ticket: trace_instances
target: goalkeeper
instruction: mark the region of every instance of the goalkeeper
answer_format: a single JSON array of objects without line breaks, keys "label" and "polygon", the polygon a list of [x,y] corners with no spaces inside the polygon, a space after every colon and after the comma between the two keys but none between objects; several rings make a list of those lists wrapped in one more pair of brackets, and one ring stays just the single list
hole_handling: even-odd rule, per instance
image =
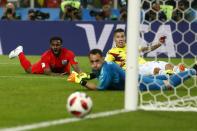
[{"label": "goalkeeper", "polygon": [[[92,70],[92,73],[87,77],[81,76],[76,73],[71,74],[68,78],[68,81],[72,81],[76,83],[80,83],[80,84],[88,89],[95,90],[124,90],[125,84],[125,71],[119,66],[113,62],[105,62],[102,55],[102,51],[98,49],[94,49],[90,51],[89,55],[89,59]],[[139,89],[143,91],[150,90],[158,90],[163,89],[165,90],[174,88],[179,85],[184,81],[190,78],[191,76],[196,75],[197,65],[194,65],[194,69],[189,69],[186,71],[175,74],[168,77],[165,75],[149,76],[145,76],[139,75]],[[98,84],[93,83],[87,80],[96,78],[99,79],[98,80]]]}]

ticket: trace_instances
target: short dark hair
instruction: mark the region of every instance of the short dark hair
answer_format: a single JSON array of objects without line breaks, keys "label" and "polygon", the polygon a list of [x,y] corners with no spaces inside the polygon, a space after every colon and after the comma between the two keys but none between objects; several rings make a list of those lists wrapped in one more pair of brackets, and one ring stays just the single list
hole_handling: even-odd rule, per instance
[{"label": "short dark hair", "polygon": [[99,49],[92,49],[91,51],[90,49],[89,56],[92,54],[94,55],[99,54],[101,56],[103,56],[103,52]]},{"label": "short dark hair", "polygon": [[124,32],[125,34],[125,30],[121,28],[119,28],[114,31],[114,35],[117,33]]},{"label": "short dark hair", "polygon": [[54,36],[50,38],[50,43],[54,40],[60,40],[61,43],[63,43],[63,41],[61,37],[57,36]]}]

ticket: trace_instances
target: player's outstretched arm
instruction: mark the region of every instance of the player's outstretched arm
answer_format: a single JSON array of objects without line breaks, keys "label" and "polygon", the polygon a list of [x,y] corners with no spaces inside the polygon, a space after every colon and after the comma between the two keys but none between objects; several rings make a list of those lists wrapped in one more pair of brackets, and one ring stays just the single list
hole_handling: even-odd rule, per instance
[{"label": "player's outstretched arm", "polygon": [[68,76],[67,81],[72,82],[78,83],[79,84],[87,88],[88,89],[92,90],[96,90],[97,89],[96,86],[97,88],[96,84],[95,84],[91,82],[86,81],[88,80],[96,78],[94,77],[96,76],[92,73],[90,74],[86,77],[81,76],[81,74],[79,74],[76,72],[72,71],[72,73]]},{"label": "player's outstretched arm", "polygon": [[166,36],[162,36],[159,38],[159,42],[157,44],[145,47],[141,47],[140,50],[140,52],[146,52],[147,53],[154,50],[158,48],[165,43]]},{"label": "player's outstretched arm", "polygon": [[[80,83],[80,84],[88,89],[93,90],[97,90],[97,85],[96,84],[91,82],[85,81],[82,80]],[[83,84],[83,82],[84,82],[84,83]]]}]

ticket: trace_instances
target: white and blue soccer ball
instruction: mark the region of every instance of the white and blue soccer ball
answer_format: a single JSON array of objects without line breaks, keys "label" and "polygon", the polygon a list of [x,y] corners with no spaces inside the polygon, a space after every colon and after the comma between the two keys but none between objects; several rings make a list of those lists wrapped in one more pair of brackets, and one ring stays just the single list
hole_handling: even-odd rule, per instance
[{"label": "white and blue soccer ball", "polygon": [[76,92],[72,93],[68,98],[67,101],[67,108],[68,112],[75,116],[76,117],[81,117],[81,118],[85,116],[90,113],[91,110],[93,105],[91,98],[85,93],[83,92]]}]

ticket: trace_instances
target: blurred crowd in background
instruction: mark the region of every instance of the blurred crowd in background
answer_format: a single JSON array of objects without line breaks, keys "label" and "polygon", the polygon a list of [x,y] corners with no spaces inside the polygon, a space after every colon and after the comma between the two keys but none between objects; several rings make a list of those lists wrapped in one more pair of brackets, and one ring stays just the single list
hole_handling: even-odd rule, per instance
[{"label": "blurred crowd in background", "polygon": [[[70,21],[83,20],[83,21],[88,20],[95,20],[100,21],[105,20],[120,21],[127,22],[127,4],[128,0],[0,0],[0,14],[2,20],[66,20]],[[190,22],[193,21],[197,21],[197,0],[141,0],[141,22],[151,22],[155,20],[160,20],[158,21],[165,22],[170,20],[174,20],[176,22],[180,21],[184,19]]]},{"label": "blurred crowd in background", "polygon": [[[59,17],[59,18],[55,20],[90,20],[90,18],[92,18],[91,20],[115,20],[126,21],[126,16],[127,10],[126,3],[127,5],[127,0],[0,0],[0,5],[3,10],[1,19],[8,20],[14,20],[21,19],[21,15],[23,17],[24,13],[25,14],[29,16],[25,19],[28,20],[46,20],[53,16],[50,15],[55,15]],[[28,10],[27,14],[24,12]]]},{"label": "blurred crowd in background", "polygon": [[[197,0],[143,0],[142,6],[142,10],[143,18],[147,21],[153,21],[156,19],[161,21],[162,22],[173,20],[176,22],[180,21],[184,19],[190,22],[192,21],[196,21],[197,17]],[[149,2],[150,1],[152,2]]]}]

